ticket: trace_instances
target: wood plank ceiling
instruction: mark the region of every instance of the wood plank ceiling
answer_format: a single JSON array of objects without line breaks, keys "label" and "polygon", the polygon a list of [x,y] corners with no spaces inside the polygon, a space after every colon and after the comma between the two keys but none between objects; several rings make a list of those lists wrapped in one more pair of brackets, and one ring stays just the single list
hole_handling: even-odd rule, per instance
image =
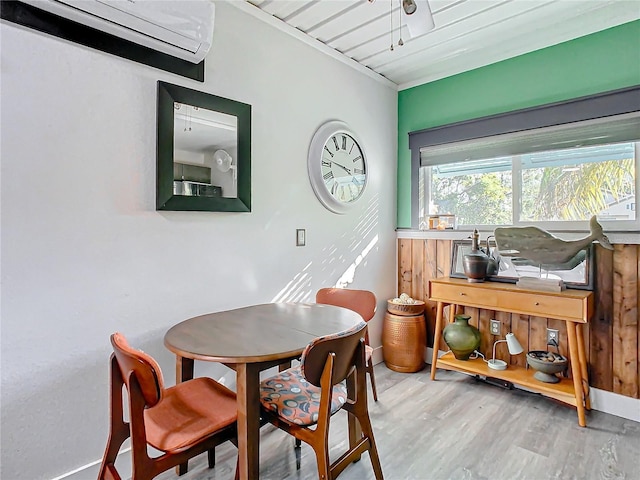
[{"label": "wood plank ceiling", "polygon": [[[254,15],[266,21],[278,20],[283,31],[294,29],[318,41],[354,62],[386,78],[402,89],[449,76],[596,32],[640,18],[640,0],[428,0],[436,28],[412,39],[406,24],[406,16],[402,16],[400,0],[255,0],[248,0],[249,4],[261,11]],[[401,36],[404,46],[397,45]],[[628,47],[638,49],[638,45]]]}]

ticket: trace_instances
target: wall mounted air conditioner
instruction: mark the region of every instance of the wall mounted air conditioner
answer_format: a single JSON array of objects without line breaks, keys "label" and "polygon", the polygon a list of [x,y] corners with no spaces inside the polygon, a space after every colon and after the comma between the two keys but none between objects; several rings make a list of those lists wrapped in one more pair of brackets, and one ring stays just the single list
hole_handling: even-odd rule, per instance
[{"label": "wall mounted air conditioner", "polygon": [[31,0],[22,0],[23,2],[54,14],[170,55],[196,64],[204,59],[211,46],[214,28],[215,4],[210,0]]}]

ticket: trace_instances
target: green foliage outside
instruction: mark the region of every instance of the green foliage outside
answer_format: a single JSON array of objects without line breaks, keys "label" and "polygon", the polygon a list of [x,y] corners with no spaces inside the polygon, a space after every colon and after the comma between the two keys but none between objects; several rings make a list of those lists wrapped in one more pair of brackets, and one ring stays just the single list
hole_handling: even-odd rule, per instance
[{"label": "green foliage outside", "polygon": [[451,213],[456,215],[458,225],[473,224],[494,224],[507,225],[512,223],[512,175],[510,171],[484,174],[461,175],[434,179],[433,203],[438,206],[438,213]]},{"label": "green foliage outside", "polygon": [[[560,221],[587,220],[594,214],[600,214],[613,203],[635,196],[635,175],[634,160],[630,159],[581,164],[569,167],[558,166],[523,170],[522,176],[521,215],[520,221]],[[512,216],[512,175],[510,171],[437,177],[434,173],[432,185],[432,204],[439,214],[451,213],[456,215],[458,225],[513,225]]]},{"label": "green foliage outside", "polygon": [[532,169],[531,176],[538,176],[539,182],[531,181],[532,188],[538,190],[530,209],[523,209],[523,220],[585,220],[596,214],[603,212],[614,202],[618,202],[635,195],[635,175],[634,162],[632,158],[623,160],[581,164],[574,169],[558,167],[553,167],[541,169]]}]

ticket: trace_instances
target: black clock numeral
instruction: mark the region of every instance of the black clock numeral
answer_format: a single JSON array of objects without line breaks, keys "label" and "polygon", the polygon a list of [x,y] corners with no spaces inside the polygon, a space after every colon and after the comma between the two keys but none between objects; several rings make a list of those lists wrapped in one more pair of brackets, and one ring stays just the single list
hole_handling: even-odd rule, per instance
[{"label": "black clock numeral", "polygon": [[357,174],[364,174],[364,170],[363,169],[355,168],[354,169],[354,173]]},{"label": "black clock numeral", "polygon": [[323,158],[322,163],[322,167],[327,167],[331,168],[332,164],[332,162],[328,160],[324,160]]},{"label": "black clock numeral", "polygon": [[324,147],[324,151],[325,149],[328,154],[329,152],[329,154],[332,158],[334,157],[334,153],[333,153],[328,149],[326,145]]},{"label": "black clock numeral", "polygon": [[323,180],[324,178],[325,182],[334,178],[334,175],[332,171],[330,171],[323,175]]},{"label": "black clock numeral", "polygon": [[355,141],[352,145],[350,150],[349,151],[349,155],[350,155],[352,151],[355,146]]},{"label": "black clock numeral", "polygon": [[338,147],[338,142],[335,135],[334,137],[333,135],[332,139],[334,143],[336,151],[340,149],[339,145]]},{"label": "black clock numeral", "polygon": [[346,150],[347,138],[345,135],[342,135],[342,150]]},{"label": "black clock numeral", "polygon": [[362,156],[358,156],[353,159],[353,163],[355,163],[357,161],[362,160]]}]

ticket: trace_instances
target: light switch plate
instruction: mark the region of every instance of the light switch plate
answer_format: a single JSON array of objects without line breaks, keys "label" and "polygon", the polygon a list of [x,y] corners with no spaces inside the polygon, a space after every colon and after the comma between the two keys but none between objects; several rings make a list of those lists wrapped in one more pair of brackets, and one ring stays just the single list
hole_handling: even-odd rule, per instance
[{"label": "light switch plate", "polygon": [[304,229],[296,229],[296,246],[305,246],[306,244],[306,230]]}]

